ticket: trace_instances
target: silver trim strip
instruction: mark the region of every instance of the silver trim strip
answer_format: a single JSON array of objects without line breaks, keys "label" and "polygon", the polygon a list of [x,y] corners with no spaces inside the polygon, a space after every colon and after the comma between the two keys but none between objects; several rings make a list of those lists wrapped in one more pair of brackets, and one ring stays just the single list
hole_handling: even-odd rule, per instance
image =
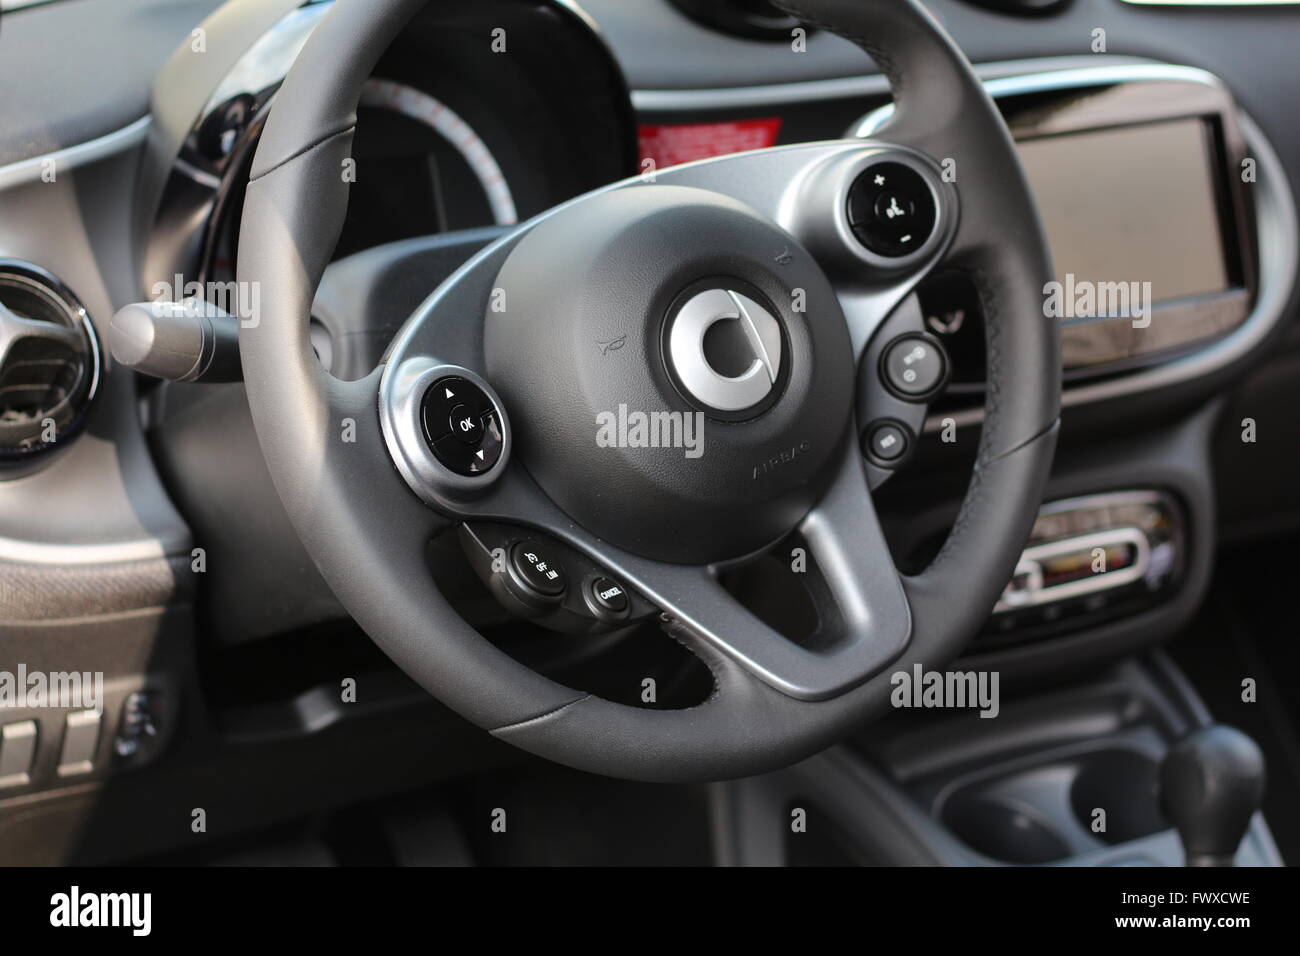
[{"label": "silver trim strip", "polygon": [[[994,609],[994,613],[1023,609],[1120,587],[1139,581],[1145,576],[1150,565],[1150,544],[1145,534],[1136,527],[1122,526],[1075,537],[1066,538],[1029,547],[1023,553],[1014,577],[1024,576],[1030,579],[1029,585],[1014,591],[1010,583]],[[1131,545],[1134,549],[1134,560],[1130,566],[1053,586],[1043,586],[1042,562],[1077,552],[1090,552],[1098,548],[1105,550],[1115,545]]]},{"label": "silver trim strip", "polygon": [[[985,80],[984,86],[993,99],[1017,95],[1122,83],[1172,81],[1197,83],[1221,89],[1225,86],[1214,74],[1198,68],[1145,61],[1126,65],[1108,64],[1065,69],[1026,75],[1017,75]],[[879,131],[893,114],[894,106],[890,103],[870,112],[849,131],[849,137],[869,138]]]},{"label": "silver trim strip", "polygon": [[[745,108],[889,94],[889,83],[881,73],[848,77],[729,88],[666,90],[634,90],[631,94],[633,106],[639,112],[664,112],[719,108]],[[1026,74],[1096,67],[1100,64],[1115,66],[1151,64],[1157,62],[1146,58],[1105,54],[1101,55],[1050,57],[1026,60],[993,61],[974,65],[975,72],[982,79],[989,80]]]},{"label": "silver trim strip", "polygon": [[[1096,512],[1105,509],[1132,506],[1146,506],[1154,510],[1166,510],[1174,508],[1169,493],[1152,490],[1129,490],[1077,496],[1047,502],[1039,510],[1037,519],[1055,515],[1087,510]],[[1146,547],[1146,568],[1150,567],[1151,555],[1150,538],[1141,528],[1130,525],[1116,525],[1111,527],[1081,533],[1061,538],[1053,538],[1038,545],[1028,547],[1022,554],[1021,563],[1017,564],[1016,575],[1026,571],[1032,575],[1033,571],[1024,567],[1023,563],[1035,547],[1039,548],[1062,542],[1073,544],[1093,534],[1106,534],[1121,529],[1134,530],[1143,536]],[[1026,604],[1015,605],[1006,603],[1006,589],[995,608],[995,613],[1001,613],[1014,607],[1031,606]],[[1113,573],[1102,576],[1104,580],[1114,581]],[[1053,591],[1052,601],[1058,592]]]},{"label": "silver trim strip", "polygon": [[51,544],[0,537],[0,560],[26,564],[71,565],[93,565],[164,559],[168,557],[167,551],[161,539],[153,538],[122,542],[75,544]]},{"label": "silver trim strip", "polygon": [[40,181],[49,161],[53,160],[55,169],[60,172],[86,165],[133,148],[145,140],[152,119],[147,115],[126,126],[98,138],[52,152],[22,160],[0,167],[0,191],[33,182]]}]

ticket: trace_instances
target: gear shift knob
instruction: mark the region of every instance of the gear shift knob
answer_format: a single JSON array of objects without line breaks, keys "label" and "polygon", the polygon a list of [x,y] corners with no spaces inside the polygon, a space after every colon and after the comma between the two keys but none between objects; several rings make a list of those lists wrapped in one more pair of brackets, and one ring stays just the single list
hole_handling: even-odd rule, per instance
[{"label": "gear shift knob", "polygon": [[1192,732],[1169,749],[1160,768],[1160,797],[1165,816],[1177,828],[1185,850],[1187,866],[1233,866],[1238,846],[1262,800],[1265,782],[1264,756],[1255,742],[1242,732],[1224,725],[1211,725]]}]

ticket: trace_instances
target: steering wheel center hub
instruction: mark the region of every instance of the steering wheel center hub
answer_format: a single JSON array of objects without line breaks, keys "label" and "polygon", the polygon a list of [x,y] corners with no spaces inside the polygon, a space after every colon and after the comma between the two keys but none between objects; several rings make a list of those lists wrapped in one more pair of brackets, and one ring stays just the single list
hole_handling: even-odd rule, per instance
[{"label": "steering wheel center hub", "polygon": [[784,368],[785,332],[773,309],[756,300],[756,293],[738,291],[730,287],[743,284],[720,277],[715,283],[705,279],[702,290],[689,292],[683,304],[671,311],[663,327],[665,365],[685,398],[701,410],[722,417],[738,416],[755,417],[776,399]]},{"label": "steering wheel center hub", "polygon": [[749,553],[791,529],[823,492],[849,420],[854,372],[847,328],[832,287],[810,255],[786,232],[742,203],[703,189],[664,185],[610,191],[547,217],[519,242],[502,267],[487,311],[484,343],[489,376],[511,410],[518,456],[549,495],[588,529],[634,552],[670,561],[714,561]]}]

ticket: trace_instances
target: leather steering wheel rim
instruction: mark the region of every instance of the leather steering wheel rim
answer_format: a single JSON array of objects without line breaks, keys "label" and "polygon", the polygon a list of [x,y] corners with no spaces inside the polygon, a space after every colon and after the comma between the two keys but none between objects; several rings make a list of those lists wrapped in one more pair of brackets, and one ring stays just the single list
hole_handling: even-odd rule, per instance
[{"label": "leather steering wheel rim", "polygon": [[[424,555],[428,540],[451,522],[418,498],[394,468],[376,405],[384,368],[357,382],[338,381],[320,367],[309,344],[308,326],[313,298],[342,226],[348,195],[341,169],[350,152],[359,90],[388,44],[427,0],[338,0],[306,44],[280,90],[258,147],[245,202],[238,258],[238,280],[262,287],[260,321],[241,329],[241,352],[249,401],[260,444],[280,496],[305,546],[349,613],[393,660],[446,705],[499,738],[536,754],[586,771],[658,781],[732,778],[767,771],[802,759],[843,737],[889,705],[891,670],[942,666],[959,652],[1008,581],[1036,515],[1054,449],[1061,389],[1057,325],[1042,313],[1042,288],[1052,274],[1042,230],[1006,127],[963,55],[915,0],[777,0],[800,20],[849,38],[868,52],[889,78],[896,102],[895,117],[881,135],[934,157],[955,157],[961,209],[950,265],[968,271],[979,290],[986,319],[988,385],[977,462],[955,526],[937,557],[920,575],[900,578],[911,617],[910,635],[893,664],[836,696],[801,700],[754,676],[753,670],[677,625],[672,631],[708,664],[716,687],[707,702],[685,710],[650,710],[617,704],[556,683],[524,666],[493,646],[457,615],[430,579]],[[351,419],[354,441],[338,439],[345,421]]]}]

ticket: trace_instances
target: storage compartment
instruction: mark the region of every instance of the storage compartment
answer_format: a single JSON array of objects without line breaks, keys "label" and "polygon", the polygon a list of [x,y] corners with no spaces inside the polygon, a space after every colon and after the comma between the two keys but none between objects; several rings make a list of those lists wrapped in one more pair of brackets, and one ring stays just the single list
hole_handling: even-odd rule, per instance
[{"label": "storage compartment", "polygon": [[1107,746],[1088,752],[1066,752],[1036,759],[1028,766],[1001,770],[981,778],[960,780],[940,795],[936,805],[936,816],[974,850],[993,859],[1015,864],[1037,864],[1054,862],[1107,845],[1116,845],[1159,832],[1167,827],[1159,810],[1156,784],[1159,762],[1155,755],[1123,746]]},{"label": "storage compartment", "polygon": [[1170,745],[1207,719],[1201,707],[1185,699],[1187,685],[1159,652],[1143,661],[1125,661],[1030,695],[1003,697],[997,719],[984,719],[974,712],[913,712],[882,724],[867,750],[871,757],[938,828],[987,863],[1034,865],[1102,859],[1116,847],[1144,842],[1156,835],[1175,837],[1161,810],[1158,783],[1161,762]]},{"label": "storage compartment", "polygon": [[[1100,751],[1080,762],[1070,790],[1070,801],[1076,818],[1099,840],[1110,845],[1123,843],[1158,832],[1168,827],[1160,807],[1157,786],[1160,762],[1147,754],[1118,748]],[[1097,808],[1106,811],[1105,828],[1098,831],[1091,826]]]},{"label": "storage compartment", "polygon": [[1070,855],[1071,846],[1061,833],[1056,821],[1028,801],[1022,799],[1012,790],[1001,792],[973,788],[959,794],[943,809],[942,821],[971,848],[993,859],[1020,864],[1041,864],[1063,859]]}]

